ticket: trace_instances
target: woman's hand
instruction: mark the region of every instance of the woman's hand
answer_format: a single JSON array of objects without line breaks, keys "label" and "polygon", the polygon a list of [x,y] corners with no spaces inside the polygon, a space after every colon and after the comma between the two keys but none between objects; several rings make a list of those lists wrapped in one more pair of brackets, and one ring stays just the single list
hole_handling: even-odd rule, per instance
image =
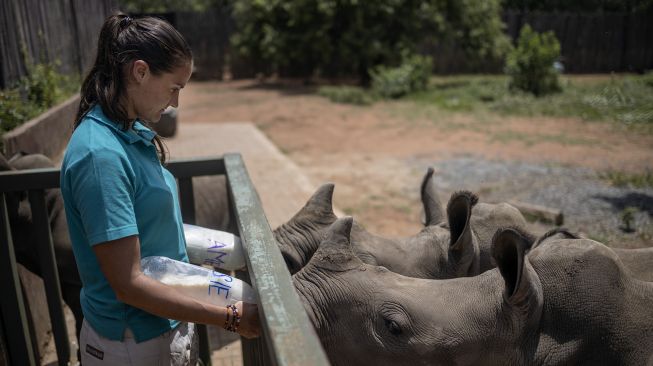
[{"label": "woman's hand", "polygon": [[259,337],[261,333],[261,329],[259,316],[258,311],[258,306],[255,304],[245,303],[239,300],[235,305],[241,318],[239,328],[238,326],[237,333],[246,338],[250,339]]}]

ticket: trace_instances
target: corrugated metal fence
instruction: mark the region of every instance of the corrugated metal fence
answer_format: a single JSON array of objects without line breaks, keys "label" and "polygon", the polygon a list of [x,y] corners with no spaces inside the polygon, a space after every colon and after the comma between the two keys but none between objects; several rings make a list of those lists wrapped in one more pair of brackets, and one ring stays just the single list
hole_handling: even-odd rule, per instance
[{"label": "corrugated metal fence", "polygon": [[92,64],[100,28],[102,23],[115,7],[114,0],[1,0],[0,4],[0,88],[9,87],[27,73],[29,63],[59,63],[59,69],[64,73],[84,73]]}]

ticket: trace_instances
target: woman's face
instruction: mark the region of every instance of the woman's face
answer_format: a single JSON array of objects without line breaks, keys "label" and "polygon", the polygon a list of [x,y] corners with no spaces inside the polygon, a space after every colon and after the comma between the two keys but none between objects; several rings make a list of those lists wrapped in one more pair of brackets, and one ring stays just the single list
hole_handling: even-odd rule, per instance
[{"label": "woman's face", "polygon": [[127,89],[127,110],[129,118],[138,118],[150,122],[158,122],[164,110],[169,106],[178,107],[180,90],[185,86],[191,76],[192,68],[192,61],[189,62],[182,66],[175,68],[172,72],[159,75],[152,74],[147,63],[141,60],[137,60],[133,64]]}]

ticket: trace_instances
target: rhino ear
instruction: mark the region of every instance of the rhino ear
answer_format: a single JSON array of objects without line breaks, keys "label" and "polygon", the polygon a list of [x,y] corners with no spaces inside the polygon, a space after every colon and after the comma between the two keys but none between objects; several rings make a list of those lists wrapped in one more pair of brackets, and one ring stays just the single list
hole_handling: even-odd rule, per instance
[{"label": "rhino ear", "polygon": [[308,261],[316,250],[322,238],[322,231],[334,222],[337,218],[333,212],[332,199],[334,188],[334,184],[329,183],[321,185],[318,189],[309,199],[302,209],[295,214],[291,219],[274,230],[274,234],[278,245],[284,259],[291,274],[300,270]]},{"label": "rhino ear", "polygon": [[310,219],[313,222],[328,225],[334,222],[337,218],[333,211],[332,199],[333,197],[334,187],[335,187],[333,183],[327,183],[320,186],[314,194],[309,199],[302,209],[300,209],[290,221],[294,221]]},{"label": "rhino ear", "polygon": [[492,256],[496,263],[505,282],[505,288],[504,297],[510,304],[517,305],[530,301],[529,297],[532,292],[531,290],[534,284],[533,274],[527,270],[526,266],[527,260],[525,256],[528,250],[531,246],[534,240],[532,236],[519,229],[513,228],[498,229],[492,240]]},{"label": "rhino ear", "polygon": [[449,251],[455,262],[457,269],[458,275],[467,275],[469,271],[470,266],[476,262],[477,253],[478,249],[473,236],[471,228],[471,215],[473,206],[477,203],[478,199],[476,195],[468,191],[461,191],[453,194],[447,206],[447,213],[450,232],[450,246]]},{"label": "rhino ear", "polygon": [[321,243],[318,249],[309,262],[316,266],[335,271],[344,271],[359,267],[363,262],[355,255],[351,246],[350,238],[353,219],[352,217],[345,217],[335,221],[328,229],[326,233],[325,238]]},{"label": "rhino ear", "polygon": [[444,215],[441,203],[438,196],[433,177],[434,173],[434,169],[430,166],[422,181],[421,188],[421,197],[424,213],[424,225],[429,226],[438,224],[444,221]]}]

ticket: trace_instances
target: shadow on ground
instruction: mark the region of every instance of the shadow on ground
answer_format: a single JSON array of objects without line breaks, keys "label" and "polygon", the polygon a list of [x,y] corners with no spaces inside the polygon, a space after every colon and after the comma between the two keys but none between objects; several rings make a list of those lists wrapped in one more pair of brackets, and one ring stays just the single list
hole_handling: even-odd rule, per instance
[{"label": "shadow on ground", "polygon": [[649,216],[653,216],[653,196],[646,194],[635,192],[630,192],[617,197],[600,195],[594,196],[594,198],[605,201],[612,205],[616,212],[620,212],[629,207],[634,207],[642,212],[646,212]]}]

